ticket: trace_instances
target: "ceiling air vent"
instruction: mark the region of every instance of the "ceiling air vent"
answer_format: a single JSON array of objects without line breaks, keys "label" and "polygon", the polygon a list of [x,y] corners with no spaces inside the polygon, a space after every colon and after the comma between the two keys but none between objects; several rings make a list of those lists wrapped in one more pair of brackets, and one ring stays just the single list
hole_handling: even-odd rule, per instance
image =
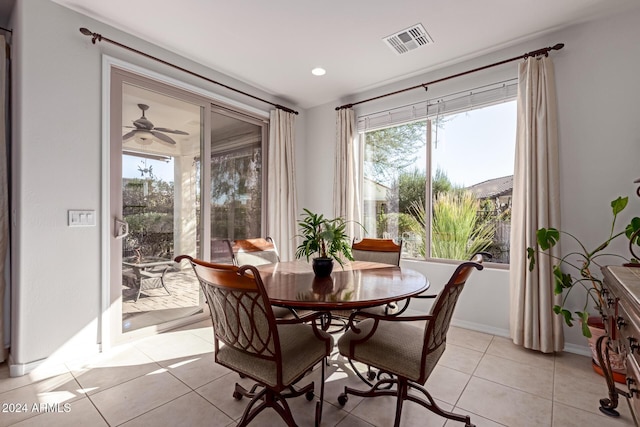
[{"label": "ceiling air vent", "polygon": [[421,24],[417,24],[383,39],[383,40],[396,54],[403,54],[420,47],[433,43],[433,39],[429,35]]}]

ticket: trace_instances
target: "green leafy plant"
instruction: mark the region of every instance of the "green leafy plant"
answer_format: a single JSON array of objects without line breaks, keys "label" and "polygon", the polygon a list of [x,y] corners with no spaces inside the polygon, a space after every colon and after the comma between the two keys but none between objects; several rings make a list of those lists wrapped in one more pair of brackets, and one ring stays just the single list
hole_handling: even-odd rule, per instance
[{"label": "green leafy plant", "polygon": [[304,239],[297,248],[295,255],[297,259],[305,257],[308,261],[311,256],[317,253],[319,258],[335,259],[342,267],[345,259],[353,261],[351,249],[351,241],[346,232],[347,221],[340,217],[332,219],[327,218],[323,215],[314,213],[305,208],[301,219],[298,223],[300,234],[296,236]]},{"label": "green leafy plant", "polygon": [[[527,256],[529,260],[529,272],[535,268],[537,254],[542,253],[558,261],[552,267],[555,285],[554,290],[555,295],[564,294],[560,305],[555,305],[553,309],[556,314],[563,316],[565,323],[569,326],[573,326],[575,313],[581,321],[583,335],[588,338],[592,336],[587,324],[589,314],[588,307],[591,300],[600,313],[603,304],[602,291],[602,279],[599,274],[600,270],[599,257],[615,257],[631,263],[639,263],[636,259],[628,259],[622,255],[604,252],[613,240],[623,236],[631,240],[632,244],[640,245],[640,236],[638,232],[640,228],[640,218],[636,217],[622,230],[616,231],[616,221],[618,214],[624,210],[628,203],[628,197],[619,197],[611,202],[613,217],[609,234],[604,242],[590,250],[573,234],[553,228],[542,228],[536,231],[537,246],[527,248]],[[583,287],[586,291],[585,303],[581,311],[572,312],[565,307],[566,302],[569,295],[575,286]],[[560,257],[551,254],[550,249],[557,245],[562,235],[568,236],[577,243],[579,249]],[[571,270],[578,275],[572,275],[568,270]]]},{"label": "green leafy plant", "polygon": [[[452,191],[447,193],[439,193],[433,205],[432,238],[431,255],[436,258],[463,260],[469,259],[473,254],[486,250],[492,244],[495,233],[495,222],[478,216],[479,202],[469,191]],[[424,243],[426,239],[425,231],[428,220],[423,203],[415,203],[411,205],[411,211],[421,226],[416,230]],[[423,244],[419,250],[423,256],[425,251]]]}]

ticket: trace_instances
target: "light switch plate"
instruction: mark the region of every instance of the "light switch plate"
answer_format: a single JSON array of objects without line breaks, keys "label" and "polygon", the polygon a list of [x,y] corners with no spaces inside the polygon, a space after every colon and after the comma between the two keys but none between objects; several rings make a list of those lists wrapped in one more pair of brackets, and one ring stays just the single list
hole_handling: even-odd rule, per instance
[{"label": "light switch plate", "polygon": [[68,210],[68,227],[89,226],[96,226],[96,214],[95,210]]}]

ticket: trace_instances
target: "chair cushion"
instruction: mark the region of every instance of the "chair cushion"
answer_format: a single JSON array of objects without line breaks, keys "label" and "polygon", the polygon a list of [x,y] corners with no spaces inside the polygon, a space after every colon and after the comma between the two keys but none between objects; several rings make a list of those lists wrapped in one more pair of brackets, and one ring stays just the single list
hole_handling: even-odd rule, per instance
[{"label": "chair cushion", "polygon": [[390,252],[372,251],[368,251],[353,249],[352,254],[355,260],[360,261],[374,262],[387,264],[394,265],[399,265],[400,256],[400,252]]},{"label": "chair cushion", "polygon": [[356,325],[362,332],[356,333],[350,329],[338,340],[339,351],[344,356],[414,381],[425,382],[443,351],[445,346],[441,345],[436,351],[428,355],[424,379],[420,378],[421,359],[424,342],[424,322],[406,322],[380,321],[374,334],[366,342],[355,345],[353,356],[350,352],[351,341],[360,339],[368,334],[374,326],[374,319],[367,319]]},{"label": "chair cushion", "polygon": [[[278,331],[280,339],[283,369],[282,376],[282,382],[285,386],[292,383],[305,372],[329,354],[333,345],[333,337],[323,331],[319,331],[322,336],[330,340],[329,352],[327,352],[325,341],[319,340],[314,333],[311,326],[303,324],[295,324],[291,325],[278,325]],[[233,370],[244,374],[262,383],[274,388],[278,385],[276,362],[263,359],[228,346],[222,345],[215,357],[217,362]]]},{"label": "chair cushion", "polygon": [[240,266],[245,265],[250,265],[257,266],[265,264],[278,263],[278,254],[274,251],[257,251],[255,252],[237,252],[235,255],[237,264]]}]

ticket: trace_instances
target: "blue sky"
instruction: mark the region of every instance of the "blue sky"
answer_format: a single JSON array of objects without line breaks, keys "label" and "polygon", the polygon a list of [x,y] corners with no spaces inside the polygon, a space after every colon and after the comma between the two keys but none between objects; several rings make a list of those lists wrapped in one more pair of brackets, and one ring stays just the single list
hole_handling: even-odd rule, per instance
[{"label": "blue sky", "polygon": [[513,174],[516,130],[516,102],[512,101],[468,112],[457,114],[450,120],[445,123],[444,127],[437,130],[437,147],[433,147],[432,152],[433,160],[432,167],[433,173],[439,167],[446,173],[452,183],[462,186],[469,186],[490,179]]}]

